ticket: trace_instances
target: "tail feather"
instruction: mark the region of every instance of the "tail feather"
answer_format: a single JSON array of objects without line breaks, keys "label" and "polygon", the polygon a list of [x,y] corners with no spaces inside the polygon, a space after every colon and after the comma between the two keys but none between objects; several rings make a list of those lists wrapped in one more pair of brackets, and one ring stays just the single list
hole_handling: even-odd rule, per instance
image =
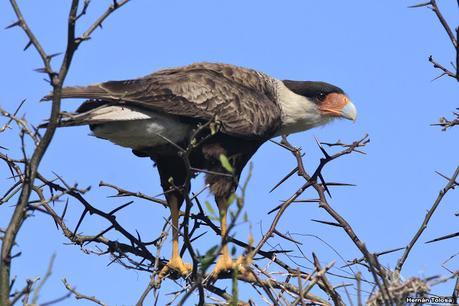
[{"label": "tail feather", "polygon": [[[103,105],[81,113],[73,113],[63,112],[58,123],[58,127],[67,127],[74,126],[98,124],[110,122],[121,121],[152,119],[152,114],[153,113],[132,107],[108,105]],[[49,123],[44,123],[39,126],[39,128],[43,128],[47,127]]]},{"label": "tail feather", "polygon": [[[77,126],[90,124],[86,122],[85,118],[83,118],[82,114],[73,113],[61,112],[59,120],[57,126],[60,127],[64,127]],[[49,124],[49,122],[44,122],[37,127],[40,128],[46,128]]]},{"label": "tail feather", "polygon": [[[106,90],[97,84],[96,85],[92,85],[81,87],[76,86],[74,87],[65,87],[62,89],[61,98],[73,98],[96,99],[107,98],[111,96]],[[53,94],[51,93],[42,98],[41,101],[48,101],[53,99]]]}]

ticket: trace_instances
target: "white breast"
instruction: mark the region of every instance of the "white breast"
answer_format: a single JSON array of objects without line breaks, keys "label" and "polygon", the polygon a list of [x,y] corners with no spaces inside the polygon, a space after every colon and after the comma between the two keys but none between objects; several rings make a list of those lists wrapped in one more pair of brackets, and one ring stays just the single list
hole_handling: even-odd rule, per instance
[{"label": "white breast", "polygon": [[[191,129],[190,125],[183,123],[171,116],[166,115],[134,108],[129,108],[118,106],[103,107],[103,116],[110,119],[103,123],[96,124],[93,130],[94,135],[100,138],[106,139],[118,145],[135,149],[139,149],[147,147],[154,147],[159,145],[166,144],[170,141],[174,143],[178,143],[184,140],[188,136]],[[97,114],[91,114],[95,117],[98,117]]]}]

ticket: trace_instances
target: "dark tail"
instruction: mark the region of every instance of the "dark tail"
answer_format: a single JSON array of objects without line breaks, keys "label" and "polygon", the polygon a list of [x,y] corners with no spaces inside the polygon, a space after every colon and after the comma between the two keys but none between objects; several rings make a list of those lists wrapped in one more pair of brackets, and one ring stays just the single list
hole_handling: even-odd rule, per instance
[{"label": "dark tail", "polygon": [[[92,85],[84,87],[66,87],[62,89],[61,98],[65,99],[68,98],[72,98],[95,99],[100,99],[105,97],[109,94],[106,90],[102,88],[98,85]],[[53,94],[51,93],[42,98],[41,101],[48,101],[53,99]]]}]

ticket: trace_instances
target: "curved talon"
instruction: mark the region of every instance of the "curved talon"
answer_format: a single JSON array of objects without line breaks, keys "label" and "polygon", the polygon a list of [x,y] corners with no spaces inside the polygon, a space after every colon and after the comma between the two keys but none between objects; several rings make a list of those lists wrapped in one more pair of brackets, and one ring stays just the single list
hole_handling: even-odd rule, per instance
[{"label": "curved talon", "polygon": [[233,271],[238,268],[239,273],[250,281],[257,281],[252,271],[247,267],[250,265],[251,259],[247,257],[240,256],[235,262],[229,257],[224,256],[220,256],[218,259],[216,264],[213,270],[210,274],[210,278],[216,280],[221,273],[229,271]]},{"label": "curved talon", "polygon": [[250,281],[256,281],[256,277],[255,277],[253,272],[249,268],[249,266],[251,262],[252,261],[250,257],[248,257],[240,256],[235,262],[233,266],[233,269],[238,269],[239,273],[249,280]]},{"label": "curved talon", "polygon": [[219,275],[223,272],[230,270],[232,270],[234,264],[230,256],[221,255],[218,259],[215,266],[210,275],[211,279],[217,279]]},{"label": "curved talon", "polygon": [[167,264],[162,268],[158,275],[158,283],[159,281],[159,284],[172,269],[175,273],[176,272],[182,276],[187,276],[192,270],[192,265],[188,263],[184,263],[180,257],[176,257],[178,258],[171,258]]}]

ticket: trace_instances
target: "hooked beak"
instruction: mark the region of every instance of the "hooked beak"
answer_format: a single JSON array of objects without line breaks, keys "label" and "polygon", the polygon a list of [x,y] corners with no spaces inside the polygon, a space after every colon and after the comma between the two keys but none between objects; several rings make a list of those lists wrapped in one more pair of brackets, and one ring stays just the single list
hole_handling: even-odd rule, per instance
[{"label": "hooked beak", "polygon": [[356,120],[357,114],[357,110],[355,106],[351,101],[347,99],[347,102],[341,110],[340,112],[340,116],[347,119],[352,120],[354,123]]}]

